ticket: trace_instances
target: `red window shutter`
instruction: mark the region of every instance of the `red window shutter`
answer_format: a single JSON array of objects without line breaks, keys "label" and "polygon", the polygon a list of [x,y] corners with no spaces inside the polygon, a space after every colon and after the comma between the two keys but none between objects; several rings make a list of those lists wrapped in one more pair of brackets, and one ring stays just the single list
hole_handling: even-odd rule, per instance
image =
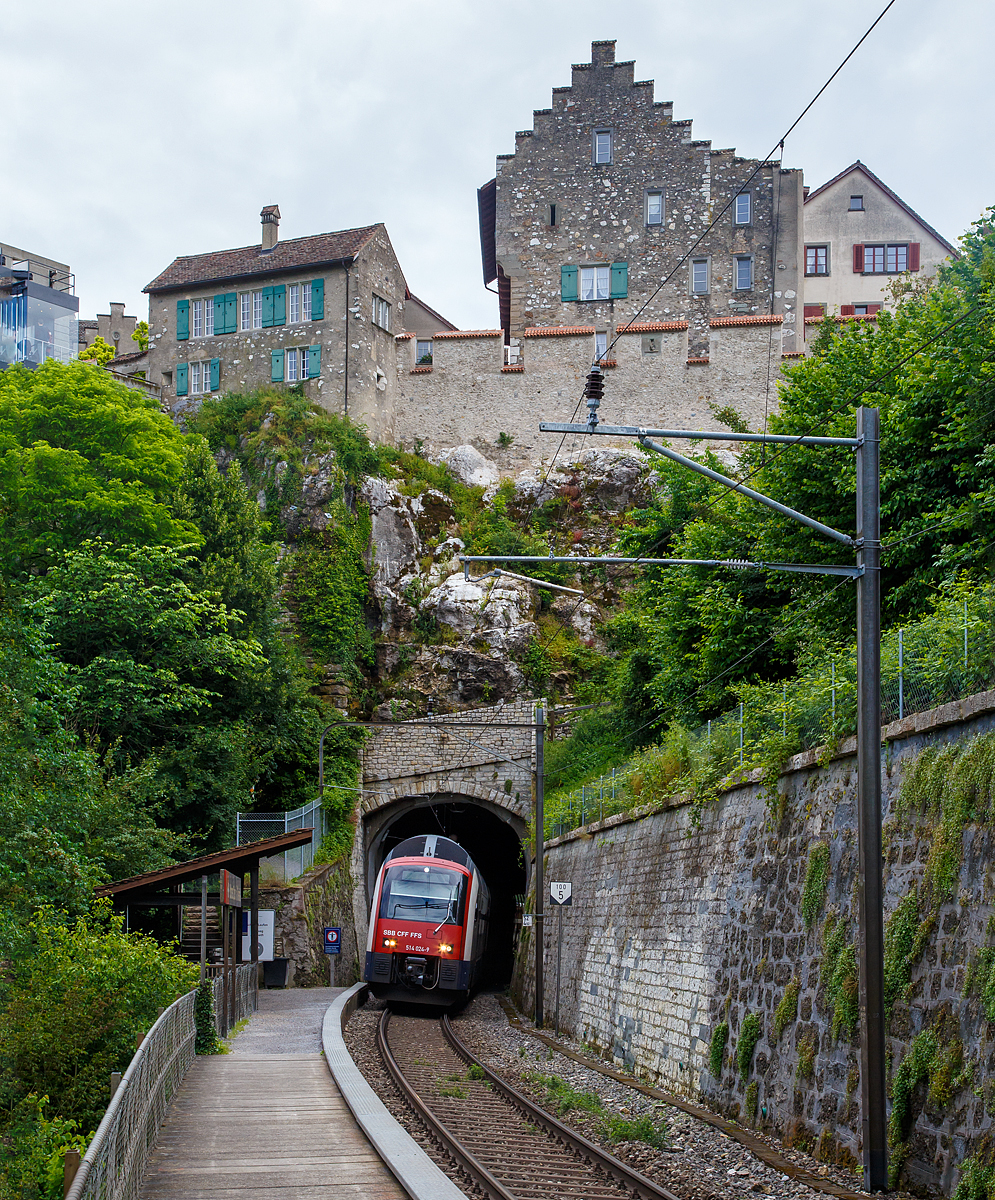
[{"label": "red window shutter", "polygon": [[840,306],[840,316],[855,316],[855,304],[844,304]]},{"label": "red window shutter", "polygon": [[908,247],[908,271],[920,271],[920,243],[910,243]]},{"label": "red window shutter", "polygon": [[877,303],[873,304],[868,304],[868,314],[875,314],[881,310],[883,306],[881,303]]},{"label": "red window shutter", "polygon": [[856,273],[863,273],[864,269],[864,244],[854,244],[853,249],[853,271]]},{"label": "red window shutter", "polygon": [[822,317],[824,314],[824,306],[820,304],[808,304],[804,306],[804,318],[815,317]]}]

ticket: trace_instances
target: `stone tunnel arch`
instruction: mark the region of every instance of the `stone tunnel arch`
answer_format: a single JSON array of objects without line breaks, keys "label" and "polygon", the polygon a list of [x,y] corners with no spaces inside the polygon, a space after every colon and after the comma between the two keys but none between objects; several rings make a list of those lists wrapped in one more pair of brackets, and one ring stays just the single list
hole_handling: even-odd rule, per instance
[{"label": "stone tunnel arch", "polygon": [[378,729],[363,750],[363,796],[353,858],[354,916],[361,943],[365,943],[373,885],[385,857],[400,840],[423,833],[441,832],[461,844],[476,862],[491,891],[493,911],[487,984],[503,987],[511,977],[514,957],[516,896],[526,893],[531,864],[528,849],[528,825],[532,810],[533,735],[531,702],[522,701],[482,710],[444,716],[444,722],[468,721],[466,730],[435,724],[430,718]]}]

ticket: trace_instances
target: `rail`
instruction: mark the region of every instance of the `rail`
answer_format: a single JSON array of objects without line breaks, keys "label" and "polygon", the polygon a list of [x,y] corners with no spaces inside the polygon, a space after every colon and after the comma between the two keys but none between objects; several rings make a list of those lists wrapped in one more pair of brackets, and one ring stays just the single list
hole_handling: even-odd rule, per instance
[{"label": "rail", "polygon": [[[169,1105],[195,1058],[195,990],[179,998],[162,1013],[143,1040],[125,1072],[84,1155],[65,1200],[137,1200],[147,1164]],[[232,1024],[252,1012],[255,1006],[254,964],[248,963],[237,967]],[[224,979],[213,979],[215,1025],[219,1035],[228,1032],[221,1029]]]},{"label": "rail", "polygon": [[257,1001],[257,987],[258,967],[251,963],[242,963],[236,969],[235,974],[232,1010],[228,1027],[224,1029],[224,992],[226,980],[223,970],[212,978],[215,1026],[219,1037],[225,1037],[238,1021],[251,1014],[255,1009]]}]

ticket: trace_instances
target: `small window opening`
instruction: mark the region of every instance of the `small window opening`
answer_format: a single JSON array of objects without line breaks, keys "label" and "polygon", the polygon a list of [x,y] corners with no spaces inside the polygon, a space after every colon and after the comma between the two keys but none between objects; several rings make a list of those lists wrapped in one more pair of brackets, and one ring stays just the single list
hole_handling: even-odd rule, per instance
[{"label": "small window opening", "polygon": [[852,211],[864,211],[863,195],[850,195],[849,210]]},{"label": "small window opening", "polygon": [[550,212],[549,223],[551,227],[555,227],[557,223],[557,208],[556,204],[550,204]]}]

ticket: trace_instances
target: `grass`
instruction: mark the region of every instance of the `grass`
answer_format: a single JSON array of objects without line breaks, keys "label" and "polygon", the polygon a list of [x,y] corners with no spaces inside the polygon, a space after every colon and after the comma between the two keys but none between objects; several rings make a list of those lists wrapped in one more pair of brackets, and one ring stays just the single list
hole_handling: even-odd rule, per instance
[{"label": "grass", "polygon": [[605,1117],[602,1123],[602,1131],[611,1142],[640,1141],[656,1149],[664,1149],[667,1143],[668,1128],[666,1122],[654,1118],[649,1114],[643,1114],[635,1118],[627,1118],[620,1115],[613,1115]]}]

